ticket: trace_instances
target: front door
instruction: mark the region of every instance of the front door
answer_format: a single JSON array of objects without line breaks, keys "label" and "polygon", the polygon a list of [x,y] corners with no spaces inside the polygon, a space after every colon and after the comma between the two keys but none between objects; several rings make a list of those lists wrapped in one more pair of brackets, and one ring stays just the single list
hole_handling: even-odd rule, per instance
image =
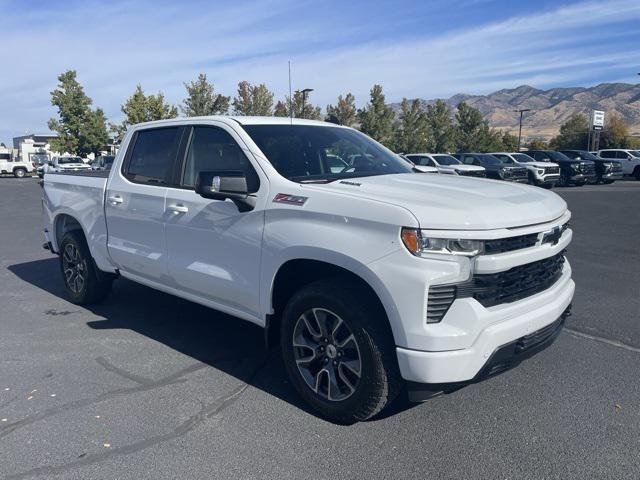
[{"label": "front door", "polygon": [[[167,190],[165,220],[169,274],[178,289],[207,300],[226,311],[248,319],[259,317],[259,271],[262,233],[264,225],[264,201],[267,184],[266,180],[261,183],[259,177],[249,159],[251,153],[241,146],[241,141],[232,130],[225,126],[196,125],[191,130],[178,186]],[[241,170],[246,174],[249,191],[257,195],[257,205],[254,210],[241,213],[235,204],[230,201],[205,199],[194,192],[194,184],[199,171]]]},{"label": "front door", "polygon": [[132,136],[121,170],[113,173],[107,187],[105,208],[108,231],[108,251],[112,260],[122,273],[127,273],[149,280],[166,283],[167,271],[166,248],[164,229],[165,201],[167,186],[176,162],[183,127],[163,127],[136,131]]}]

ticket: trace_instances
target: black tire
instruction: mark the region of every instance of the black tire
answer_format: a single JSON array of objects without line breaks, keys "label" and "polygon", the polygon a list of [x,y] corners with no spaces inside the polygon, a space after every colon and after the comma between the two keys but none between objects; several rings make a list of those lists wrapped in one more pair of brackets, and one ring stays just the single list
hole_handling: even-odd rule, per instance
[{"label": "black tire", "polygon": [[636,180],[640,180],[640,166],[636,166],[634,170],[633,175],[634,176]]},{"label": "black tire", "polygon": [[22,168],[16,168],[13,172],[13,173],[16,178],[23,178],[25,177],[27,173],[26,169]]},{"label": "black tire", "polygon": [[528,172],[528,182],[529,184],[534,186],[538,186],[538,182],[536,181],[535,177],[532,172]]},{"label": "black tire", "polygon": [[567,172],[563,171],[561,171],[560,176],[560,178],[557,184],[560,187],[569,187],[570,185],[570,178]]},{"label": "black tire", "polygon": [[65,233],[59,246],[60,252],[60,265],[65,289],[71,302],[78,305],[87,305],[99,302],[105,298],[110,292],[113,280],[111,276],[98,270],[91,255],[82,231],[76,230]]},{"label": "black tire", "polygon": [[[376,299],[364,288],[338,278],[316,281],[302,288],[292,296],[283,312],[281,330],[281,344],[284,364],[290,379],[298,393],[310,406],[324,417],[338,423],[347,424],[365,420],[377,414],[397,396],[403,384],[398,367],[395,346],[385,313],[381,309]],[[298,334],[303,315],[313,311],[315,326],[320,326],[316,311],[322,312],[326,319],[332,314],[343,322],[343,327],[335,328],[325,340],[326,352],[322,354],[322,339],[318,339],[317,348],[294,346],[294,334]],[[338,346],[337,355],[342,356],[343,343],[338,339],[339,334],[351,337],[351,356],[357,354],[360,360],[359,377],[349,375],[341,361],[349,362],[347,353],[342,359],[334,357]],[[330,375],[325,369],[331,369],[337,385],[341,382],[348,387],[348,396],[339,400],[337,394],[331,400]],[[311,369],[302,363],[300,369],[296,360],[300,361],[301,352],[312,352],[313,360],[303,363],[314,366],[320,371],[314,378]],[[314,380],[305,380],[302,370],[315,379],[315,388],[310,385]],[[351,376],[348,384],[343,381],[345,376]],[[333,389],[344,396],[344,389]],[[334,356],[330,356],[330,349],[333,344]],[[318,332],[330,331],[319,328]]]}]

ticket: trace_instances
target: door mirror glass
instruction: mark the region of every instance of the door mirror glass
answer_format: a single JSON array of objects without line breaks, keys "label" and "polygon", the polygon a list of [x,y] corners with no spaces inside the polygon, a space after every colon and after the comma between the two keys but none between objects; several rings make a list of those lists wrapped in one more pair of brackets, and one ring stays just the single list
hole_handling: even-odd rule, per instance
[{"label": "door mirror glass", "polygon": [[197,175],[195,185],[195,192],[205,198],[217,200],[223,200],[230,199],[236,204],[241,212],[252,210],[255,205],[255,199],[249,195],[245,173],[240,171],[200,171]]}]

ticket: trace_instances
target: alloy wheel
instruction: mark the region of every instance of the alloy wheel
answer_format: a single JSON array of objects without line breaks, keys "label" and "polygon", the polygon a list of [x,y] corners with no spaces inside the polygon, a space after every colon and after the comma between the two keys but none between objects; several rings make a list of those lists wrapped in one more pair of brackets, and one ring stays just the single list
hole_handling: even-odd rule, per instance
[{"label": "alloy wheel", "polygon": [[356,390],[362,374],[362,364],[360,352],[356,338],[343,320],[336,314],[326,309],[320,308],[313,308],[304,312],[297,320],[294,328],[292,341],[294,356],[298,370],[308,387],[323,399],[331,401],[343,401],[350,397]]},{"label": "alloy wheel", "polygon": [[63,268],[66,285],[76,294],[81,292],[86,282],[87,267],[85,258],[83,259],[78,249],[75,245],[69,243],[65,246],[62,256]]}]

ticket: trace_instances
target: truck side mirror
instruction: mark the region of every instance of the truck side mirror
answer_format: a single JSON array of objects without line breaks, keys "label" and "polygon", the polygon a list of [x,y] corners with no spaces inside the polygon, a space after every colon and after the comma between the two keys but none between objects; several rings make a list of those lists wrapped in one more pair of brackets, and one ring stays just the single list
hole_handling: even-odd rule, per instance
[{"label": "truck side mirror", "polygon": [[241,213],[252,210],[255,206],[255,198],[249,195],[245,173],[241,171],[202,171],[198,173],[195,184],[195,192],[204,198],[219,200],[224,200],[229,199],[235,203]]}]

